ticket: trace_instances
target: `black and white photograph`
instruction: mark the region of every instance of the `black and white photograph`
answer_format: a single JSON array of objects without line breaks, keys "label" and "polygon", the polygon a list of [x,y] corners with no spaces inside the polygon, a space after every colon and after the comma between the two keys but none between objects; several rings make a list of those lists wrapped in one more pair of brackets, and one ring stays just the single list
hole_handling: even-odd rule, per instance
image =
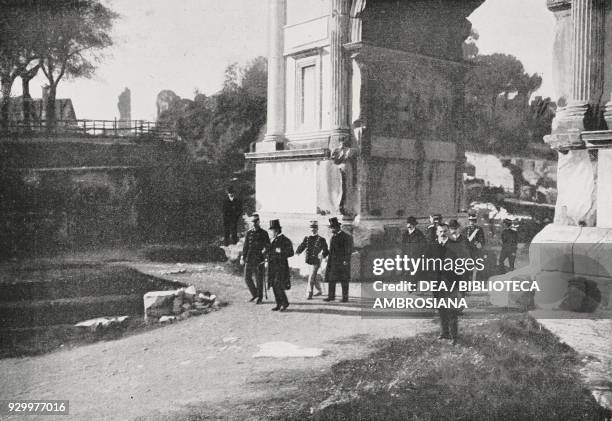
[{"label": "black and white photograph", "polygon": [[0,420],[202,421],[207,420],[612,421],[612,0],[0,0]]}]

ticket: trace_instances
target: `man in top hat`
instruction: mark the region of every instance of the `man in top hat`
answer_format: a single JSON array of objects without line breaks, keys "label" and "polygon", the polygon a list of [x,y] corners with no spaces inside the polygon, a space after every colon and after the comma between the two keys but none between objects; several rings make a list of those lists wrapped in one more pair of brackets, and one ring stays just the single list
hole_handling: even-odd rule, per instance
[{"label": "man in top hat", "polygon": [[440,214],[434,214],[430,215],[430,224],[427,228],[426,232],[426,236],[427,242],[431,244],[436,242],[437,236],[436,231],[437,233],[437,226],[442,223],[442,215]]},{"label": "man in top hat", "polygon": [[347,302],[349,293],[350,269],[350,262],[353,249],[353,241],[352,236],[341,230],[341,224],[336,217],[329,218],[329,227],[333,233],[330,242],[329,255],[325,279],[328,283],[328,296],[324,301],[335,301],[336,283],[340,281],[342,289],[342,302]]},{"label": "man in top hat", "polygon": [[406,223],[407,230],[403,233],[402,240],[402,247],[403,253],[411,257],[419,257],[424,250],[423,246],[426,242],[425,236],[417,227],[417,219],[413,216],[408,216]]},{"label": "man in top hat", "polygon": [[292,243],[287,237],[282,234],[282,229],[279,220],[271,220],[269,229],[272,233],[272,237],[269,248],[268,257],[268,285],[273,288],[276,304],[272,311],[285,311],[289,305],[288,299],[285,290],[290,289],[290,270],[288,262],[288,258],[294,256],[294,251]]},{"label": "man in top hat", "polygon": [[502,246],[499,257],[498,264],[500,270],[505,271],[505,260],[507,259],[509,263],[509,269],[510,271],[514,270],[514,266],[515,262],[518,243],[518,236],[517,227],[513,225],[511,219],[504,219],[503,222],[504,228],[501,234]]},{"label": "man in top hat", "polygon": [[237,229],[238,223],[242,215],[243,211],[242,203],[235,193],[234,189],[231,186],[226,189],[226,196],[223,202],[222,210],[224,230],[224,245],[235,244],[238,242]]},{"label": "man in top hat", "polygon": [[[252,228],[247,231],[244,242],[241,263],[245,264],[244,277],[248,288],[252,296],[251,301],[257,300],[255,304],[261,304],[263,297],[263,287],[265,272],[265,259],[270,242],[268,234],[265,230],[260,227],[260,220],[259,215],[255,213],[251,217]],[[253,281],[253,274],[255,274],[256,284]]]},{"label": "man in top hat", "polygon": [[310,224],[311,235],[304,237],[303,241],[298,247],[296,251],[298,255],[305,251],[305,261],[310,267],[307,290],[307,300],[311,300],[313,297],[314,288],[317,289],[316,297],[322,295],[321,285],[317,278],[317,276],[321,263],[321,258],[325,258],[329,255],[329,251],[327,241],[318,234],[318,222],[314,219]]},{"label": "man in top hat", "polygon": [[[428,245],[426,253],[426,258],[442,259],[456,259],[458,256],[453,246],[453,242],[449,237],[449,228],[447,224],[441,223],[436,228],[436,241]],[[435,282],[439,285],[443,283],[447,289],[443,291],[434,291],[434,298],[450,298],[457,297],[459,293],[458,289],[453,287],[460,278],[452,269],[445,270],[443,265],[438,265],[435,271],[428,272],[430,280]],[[440,318],[441,330],[439,339],[448,339],[452,340],[453,345],[456,344],[458,333],[458,309],[450,308],[445,308],[441,305],[438,309]]]}]

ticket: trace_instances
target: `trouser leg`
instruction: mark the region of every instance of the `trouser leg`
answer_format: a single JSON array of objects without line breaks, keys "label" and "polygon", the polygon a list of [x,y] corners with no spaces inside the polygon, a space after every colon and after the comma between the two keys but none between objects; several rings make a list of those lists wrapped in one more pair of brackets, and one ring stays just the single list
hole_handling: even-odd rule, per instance
[{"label": "trouser leg", "polygon": [[228,223],[224,223],[224,245],[227,246],[230,244],[230,226]]},{"label": "trouser leg", "polygon": [[440,322],[441,332],[441,336],[446,337],[450,337],[450,334],[449,329],[450,331],[448,309],[440,308],[439,310]]},{"label": "trouser leg", "polygon": [[449,332],[451,339],[456,339],[458,335],[458,319],[457,312],[453,309],[446,309],[449,313],[448,319],[449,321]]},{"label": "trouser leg", "polygon": [[328,298],[331,299],[335,299],[336,286],[336,282],[334,281],[330,281],[328,284]]},{"label": "trouser leg", "polygon": [[256,295],[259,300],[263,299],[264,279],[265,273],[265,269],[262,264],[258,265],[256,273]]},{"label": "trouser leg", "polygon": [[318,281],[317,276],[319,268],[319,265],[311,265],[310,267],[310,271],[308,280],[307,293],[312,293],[315,287],[320,293],[321,289],[320,282]]},{"label": "trouser leg", "polygon": [[349,282],[347,281],[341,281],[342,295],[342,299],[344,300],[348,300],[349,292]]},{"label": "trouser leg", "polygon": [[288,306],[288,299],[286,295],[284,287],[280,284],[282,283],[277,280],[274,282],[273,289],[275,299],[277,306],[281,307],[285,307]]},{"label": "trouser leg", "polygon": [[231,244],[235,244],[238,242],[237,225],[237,221],[233,221],[235,222],[232,222],[230,229]]},{"label": "trouser leg", "polygon": [[257,297],[257,289],[254,283],[252,278],[253,274],[253,271],[259,269],[253,265],[247,263],[245,266],[245,270],[244,275],[245,282],[252,296],[253,297]]},{"label": "trouser leg", "polygon": [[515,252],[511,252],[508,257],[509,263],[509,268],[512,272],[514,270],[515,264],[516,254]]}]

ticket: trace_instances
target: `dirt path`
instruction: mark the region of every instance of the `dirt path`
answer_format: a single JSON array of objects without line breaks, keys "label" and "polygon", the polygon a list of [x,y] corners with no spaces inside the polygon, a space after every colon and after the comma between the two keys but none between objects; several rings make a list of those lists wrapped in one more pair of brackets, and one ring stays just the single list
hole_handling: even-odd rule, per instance
[{"label": "dirt path", "polygon": [[[181,409],[190,404],[204,403],[212,406],[233,399],[240,400],[279,393],[279,385],[271,381],[262,383],[262,379],[274,379],[274,371],[300,369],[324,370],[339,360],[366,354],[372,340],[396,336],[405,337],[437,328],[431,319],[361,319],[354,297],[359,294],[358,285],[351,285],[352,303],[331,305],[320,300],[305,301],[305,283],[295,282],[289,296],[291,305],[286,313],[272,312],[272,296],[264,306],[246,302],[249,295],[242,280],[218,265],[130,264],[141,271],[184,281],[209,290],[230,304],[222,310],[165,327],[114,341],[98,343],[36,357],[0,360],[0,399],[70,399],[70,416],[61,419],[88,420],[123,420],[158,415]],[[252,358],[262,343],[281,341],[305,347],[324,348],[323,356],[315,358]],[[167,274],[178,269],[185,269],[185,273]],[[41,420],[40,415],[30,419]],[[291,388],[290,384],[280,387]]]}]

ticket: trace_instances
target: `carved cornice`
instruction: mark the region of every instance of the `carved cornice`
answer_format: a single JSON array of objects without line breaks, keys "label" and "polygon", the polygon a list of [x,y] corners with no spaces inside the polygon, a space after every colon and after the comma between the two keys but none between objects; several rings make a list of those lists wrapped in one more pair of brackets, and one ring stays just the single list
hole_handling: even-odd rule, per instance
[{"label": "carved cornice", "polygon": [[554,12],[564,10],[570,9],[572,1],[570,0],[547,0],[547,7],[550,11]]},{"label": "carved cornice", "polygon": [[304,149],[288,150],[264,152],[259,152],[245,153],[245,159],[260,162],[263,161],[284,161],[299,160],[326,159],[329,155],[329,149],[325,148],[316,148],[312,149]]}]

